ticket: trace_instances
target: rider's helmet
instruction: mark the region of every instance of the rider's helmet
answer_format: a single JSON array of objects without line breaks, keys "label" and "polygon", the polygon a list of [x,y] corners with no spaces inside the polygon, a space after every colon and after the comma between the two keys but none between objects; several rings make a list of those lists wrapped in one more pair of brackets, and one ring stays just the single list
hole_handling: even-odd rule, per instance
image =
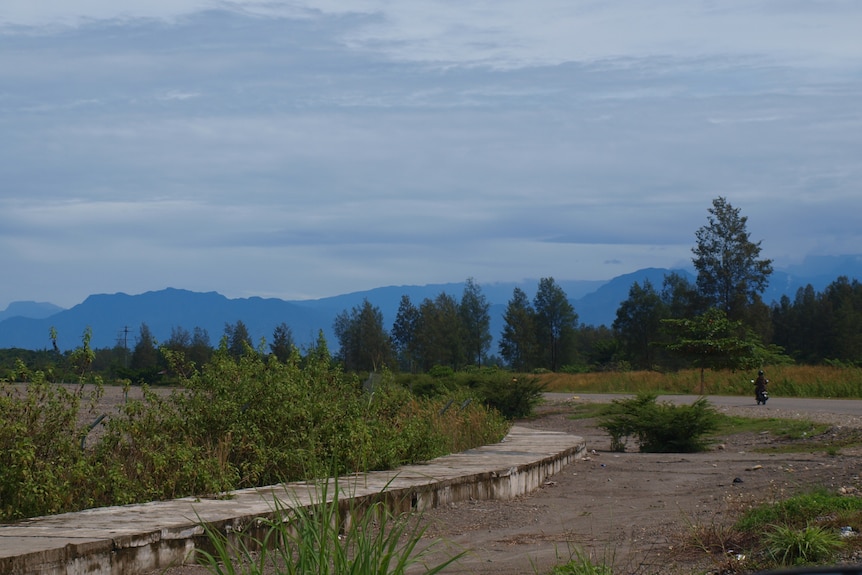
[{"label": "rider's helmet", "polygon": [[763,370],[759,370],[758,373],[758,375],[764,375],[764,371]]}]

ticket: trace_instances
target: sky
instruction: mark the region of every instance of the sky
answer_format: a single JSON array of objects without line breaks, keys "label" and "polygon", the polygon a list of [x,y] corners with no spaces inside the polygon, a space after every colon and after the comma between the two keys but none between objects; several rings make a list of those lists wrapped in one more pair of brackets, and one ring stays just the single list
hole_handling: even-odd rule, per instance
[{"label": "sky", "polygon": [[507,0],[411,1],[2,0],[0,15],[0,310],[13,301],[45,301],[68,308],[97,293],[138,293],[170,287],[242,297],[313,299],[391,285],[421,285],[474,280],[480,284],[550,277],[560,280],[603,280],[648,267],[690,267],[696,229],[706,224],[713,198],[722,196],[748,220],[748,230],[777,268],[799,263],[808,255],[862,254],[862,3],[857,0]]}]

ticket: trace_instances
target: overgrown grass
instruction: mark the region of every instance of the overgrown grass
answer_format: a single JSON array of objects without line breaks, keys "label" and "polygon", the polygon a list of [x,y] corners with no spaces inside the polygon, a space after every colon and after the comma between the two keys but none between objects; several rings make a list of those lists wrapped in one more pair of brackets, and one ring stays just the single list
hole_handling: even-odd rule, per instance
[{"label": "overgrown grass", "polygon": [[614,575],[614,560],[612,555],[604,557],[601,559],[595,559],[588,553],[579,547],[571,546],[569,550],[569,557],[565,562],[555,566],[547,575]]},{"label": "overgrown grass", "polygon": [[735,528],[744,532],[758,533],[766,531],[768,526],[780,524],[799,528],[816,523],[826,526],[835,527],[852,526],[857,529],[862,528],[862,498],[845,496],[829,491],[824,488],[818,488],[811,491],[793,496],[786,499],[767,502],[745,512],[735,524]]},{"label": "overgrown grass", "polygon": [[[547,391],[581,393],[629,393],[652,392],[660,394],[700,394],[700,370],[683,370],[665,373],[652,371],[609,372],[574,374],[550,373],[535,376]],[[862,368],[854,367],[808,366],[775,366],[766,368],[767,376],[770,380],[769,390],[774,396],[791,397],[845,398],[862,398]],[[753,395],[751,380],[755,375],[745,372],[724,370],[705,372],[705,393],[716,395]]]},{"label": "overgrown grass", "polygon": [[[858,552],[862,546],[858,536],[843,537],[845,530],[857,536],[862,526],[862,498],[829,491],[821,487],[781,499],[767,500],[753,506],[747,504],[739,509],[738,519],[730,524],[723,520],[706,525],[699,524],[690,526],[689,544],[713,557],[719,567],[719,572],[748,573],[785,566],[831,564],[840,552],[847,553]],[[728,558],[733,556],[742,558],[729,563]]]},{"label": "overgrown grass", "polygon": [[769,558],[780,566],[791,566],[827,563],[832,561],[838,552],[845,544],[839,533],[833,530],[815,525],[809,525],[799,528],[795,528],[785,524],[771,525],[763,538]]},{"label": "overgrown grass", "polygon": [[199,562],[215,575],[403,575],[409,571],[434,575],[461,558],[465,552],[456,553],[433,565],[427,565],[426,560],[440,541],[432,542],[421,550],[418,546],[425,530],[418,521],[409,521],[407,515],[398,515],[381,501],[359,506],[349,493],[343,493],[338,481],[319,481],[311,504],[302,504],[294,494],[290,494],[290,505],[286,507],[276,500],[274,518],[257,520],[263,525],[264,537],[258,538],[251,533],[229,534],[207,527],[206,531],[212,552],[200,552]]},{"label": "overgrown grass", "polygon": [[797,440],[810,438],[820,435],[830,428],[829,424],[818,423],[803,419],[761,418],[757,417],[751,418],[720,414],[718,418],[718,426],[715,431],[715,435],[724,435],[747,432],[758,433],[767,432],[774,437],[786,440]]},{"label": "overgrown grass", "polygon": [[860,544],[855,537],[847,539],[840,536],[843,529],[858,534],[862,526],[862,498],[843,495],[819,488],[781,500],[766,502],[746,511],[733,526],[736,531],[748,537],[752,565],[758,568],[781,566],[828,564],[835,560],[837,553],[845,547],[859,548]]}]

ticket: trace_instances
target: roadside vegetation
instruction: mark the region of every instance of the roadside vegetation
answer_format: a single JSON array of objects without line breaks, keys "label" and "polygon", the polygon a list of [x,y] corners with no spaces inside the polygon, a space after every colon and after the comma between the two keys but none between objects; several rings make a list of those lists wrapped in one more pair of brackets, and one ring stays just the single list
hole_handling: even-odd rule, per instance
[{"label": "roadside vegetation", "polygon": [[322,351],[303,358],[297,354],[285,364],[250,352],[236,360],[223,349],[167,397],[143,387],[143,399],[126,401],[116,413],[102,414],[97,411],[102,385],[69,388],[48,383],[38,374],[24,387],[0,382],[0,520],[6,521],[96,507],[196,495],[223,496],[228,490],[358,471],[390,468],[501,440],[509,428],[506,419],[464,388],[419,398],[384,375],[368,390],[355,374],[346,374]]},{"label": "roadside vegetation", "polygon": [[[545,391],[571,393],[633,393],[650,392],[658,394],[679,394],[700,395],[700,371],[695,369],[681,369],[667,372],[649,370],[598,372],[578,374],[544,373],[535,376]],[[769,393],[777,397],[846,398],[862,398],[862,368],[853,366],[774,365],[765,367],[769,383]],[[753,396],[754,390],[752,381],[757,373],[740,369],[709,370],[704,376],[706,395],[730,395]]]},{"label": "roadside vegetation", "polygon": [[814,486],[806,491],[763,501],[738,511],[736,520],[730,524],[691,525],[687,547],[701,551],[712,557],[720,572],[735,573],[753,573],[776,568],[827,565],[833,565],[848,557],[857,556],[862,550],[859,534],[862,527],[862,497]]}]

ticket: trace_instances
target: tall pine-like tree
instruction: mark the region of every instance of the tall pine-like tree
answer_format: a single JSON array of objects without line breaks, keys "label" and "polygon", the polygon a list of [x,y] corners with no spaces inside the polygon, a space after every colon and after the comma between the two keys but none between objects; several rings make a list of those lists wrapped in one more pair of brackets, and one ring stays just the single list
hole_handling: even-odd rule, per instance
[{"label": "tall pine-like tree", "polygon": [[723,196],[713,200],[709,213],[708,223],[696,231],[697,245],[692,249],[694,256],[693,263],[697,273],[697,287],[700,295],[713,307],[717,307],[727,314],[729,319],[753,323],[750,311],[753,306],[762,305],[760,295],[768,284],[768,280],[773,270],[770,259],[760,259],[761,242],[752,242],[747,227],[747,217],[740,215],[740,210],[733,207]]},{"label": "tall pine-like tree", "polygon": [[459,312],[462,320],[465,343],[464,347],[467,364],[481,366],[491,344],[489,304],[480,287],[474,282],[473,278],[469,278],[466,282],[459,307]]}]

